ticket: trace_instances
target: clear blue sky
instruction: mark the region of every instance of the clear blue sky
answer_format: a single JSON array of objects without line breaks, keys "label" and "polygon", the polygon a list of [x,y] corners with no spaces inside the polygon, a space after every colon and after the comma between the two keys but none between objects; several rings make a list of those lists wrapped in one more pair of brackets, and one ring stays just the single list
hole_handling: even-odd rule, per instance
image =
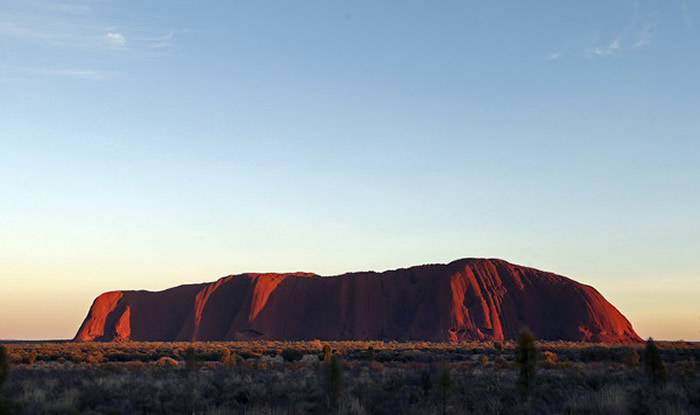
[{"label": "clear blue sky", "polygon": [[496,257],[567,275],[595,286],[629,318],[643,337],[700,339],[700,71],[700,3],[696,1],[403,2],[361,1],[246,2],[0,0],[0,327],[0,338],[72,337],[95,295],[108,289],[161,288],[247,271],[310,271],[328,275],[352,270],[385,269],[470,256]]}]

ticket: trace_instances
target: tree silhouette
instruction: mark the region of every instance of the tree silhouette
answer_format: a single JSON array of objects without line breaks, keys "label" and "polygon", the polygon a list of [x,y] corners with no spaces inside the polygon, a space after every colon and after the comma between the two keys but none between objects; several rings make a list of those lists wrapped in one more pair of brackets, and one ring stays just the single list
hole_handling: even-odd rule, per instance
[{"label": "tree silhouette", "polygon": [[519,368],[519,374],[516,385],[522,400],[526,401],[530,395],[534,386],[536,371],[536,348],[534,335],[526,327],[520,332],[516,349],[516,362]]},{"label": "tree silhouette", "polygon": [[667,375],[665,366],[661,358],[658,347],[650,336],[646,343],[644,354],[644,365],[646,376],[653,385],[658,385],[663,384],[666,380]]}]

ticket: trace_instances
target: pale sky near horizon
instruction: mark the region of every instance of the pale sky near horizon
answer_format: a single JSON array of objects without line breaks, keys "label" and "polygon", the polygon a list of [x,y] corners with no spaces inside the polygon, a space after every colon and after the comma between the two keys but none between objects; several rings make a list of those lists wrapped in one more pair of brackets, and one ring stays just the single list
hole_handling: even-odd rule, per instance
[{"label": "pale sky near horizon", "polygon": [[234,2],[69,0],[0,0],[0,339],[72,338],[96,294],[113,289],[161,289],[247,271],[307,271],[327,275],[367,269],[382,270],[467,257],[495,257],[561,274],[594,286],[630,319],[640,336],[700,341],[700,1],[387,2],[383,1]]}]

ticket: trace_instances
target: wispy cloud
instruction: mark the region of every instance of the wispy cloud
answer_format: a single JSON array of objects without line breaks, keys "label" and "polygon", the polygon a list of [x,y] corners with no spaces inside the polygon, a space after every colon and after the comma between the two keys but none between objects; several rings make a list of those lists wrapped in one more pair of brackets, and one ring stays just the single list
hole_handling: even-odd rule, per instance
[{"label": "wispy cloud", "polygon": [[171,46],[174,39],[174,32],[170,32],[163,35],[146,38],[145,40],[148,47],[154,49],[161,49],[166,48]]},{"label": "wispy cloud", "polygon": [[101,81],[112,79],[121,75],[119,72],[109,70],[65,68],[48,68],[20,66],[12,66],[2,65],[0,68],[0,80],[25,80],[36,79],[37,77],[46,78],[46,77],[53,78],[54,77],[80,80]]},{"label": "wispy cloud", "polygon": [[601,40],[600,36],[596,35],[597,41],[593,43],[593,46],[585,49],[585,55],[588,57],[607,57],[622,53],[626,50],[635,49],[642,49],[652,44],[655,36],[657,26],[655,20],[655,13],[644,8],[642,2],[634,1],[631,16],[626,25],[620,25],[616,31],[607,33],[614,36],[608,37],[609,41]]},{"label": "wispy cloud", "polygon": [[117,24],[113,21],[106,21],[100,18],[100,9],[94,1],[83,0],[63,1],[26,0],[26,6],[0,14],[0,40],[4,39],[43,46],[69,49],[120,50],[128,50],[132,52],[146,52],[153,49],[161,49],[169,47],[174,43],[175,33],[171,31],[158,30],[154,28],[132,27],[127,24]]},{"label": "wispy cloud", "polygon": [[562,57],[562,53],[560,52],[551,52],[546,56],[546,60],[551,61],[557,60],[561,58]]},{"label": "wispy cloud", "polygon": [[655,31],[655,25],[648,24],[639,31],[638,35],[638,39],[634,46],[635,47],[640,48],[648,46],[652,41]]},{"label": "wispy cloud", "polygon": [[126,48],[127,41],[126,37],[123,33],[119,32],[106,32],[106,39],[109,46],[113,49],[122,49]]},{"label": "wispy cloud", "polygon": [[[0,64],[0,80],[30,80],[40,78],[60,78],[93,81],[102,81],[118,78],[117,74],[129,72],[127,66],[132,60],[120,59],[126,56],[133,55],[155,59],[166,55],[169,48],[174,45],[176,32],[155,26],[134,26],[125,21],[116,20],[117,16],[109,14],[110,8],[104,8],[105,2],[93,0],[20,0],[15,7],[0,7],[0,42],[7,50]],[[49,66],[44,58],[48,49],[56,49],[57,53]],[[109,62],[108,66],[103,67],[102,62]],[[13,53],[18,49],[25,53]],[[111,53],[110,59],[102,59]]]},{"label": "wispy cloud", "polygon": [[615,38],[606,45],[604,46],[598,46],[593,48],[589,51],[589,55],[603,57],[612,55],[618,52],[621,48],[621,41],[619,38]]},{"label": "wispy cloud", "polygon": [[6,38],[48,46],[57,47],[86,47],[95,43],[95,37],[91,35],[81,27],[66,28],[64,24],[52,24],[39,21],[35,22],[21,22],[17,19],[9,19],[4,21],[0,21],[0,38]]},{"label": "wispy cloud", "polygon": [[89,70],[50,70],[44,72],[48,75],[60,76],[65,77],[76,79],[96,81],[101,81],[113,78],[117,74],[111,71]]}]

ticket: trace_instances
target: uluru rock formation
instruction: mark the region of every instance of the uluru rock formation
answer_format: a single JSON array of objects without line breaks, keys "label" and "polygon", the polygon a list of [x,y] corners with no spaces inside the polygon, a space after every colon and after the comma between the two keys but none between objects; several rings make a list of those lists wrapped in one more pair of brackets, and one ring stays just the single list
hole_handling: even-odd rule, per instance
[{"label": "uluru rock formation", "polygon": [[523,326],[529,327],[539,339],[602,342],[631,342],[640,340],[628,320],[595,289],[559,275],[494,259],[462,259],[446,264],[432,264],[381,272],[358,272],[329,277],[305,273],[275,274],[243,274],[224,277],[215,282],[180,286],[159,292],[139,291],[114,291],[97,296],[76,336],[76,341],[189,341],[262,339],[277,340],[365,340],[369,339],[449,341],[468,340],[498,340],[515,338]]}]

